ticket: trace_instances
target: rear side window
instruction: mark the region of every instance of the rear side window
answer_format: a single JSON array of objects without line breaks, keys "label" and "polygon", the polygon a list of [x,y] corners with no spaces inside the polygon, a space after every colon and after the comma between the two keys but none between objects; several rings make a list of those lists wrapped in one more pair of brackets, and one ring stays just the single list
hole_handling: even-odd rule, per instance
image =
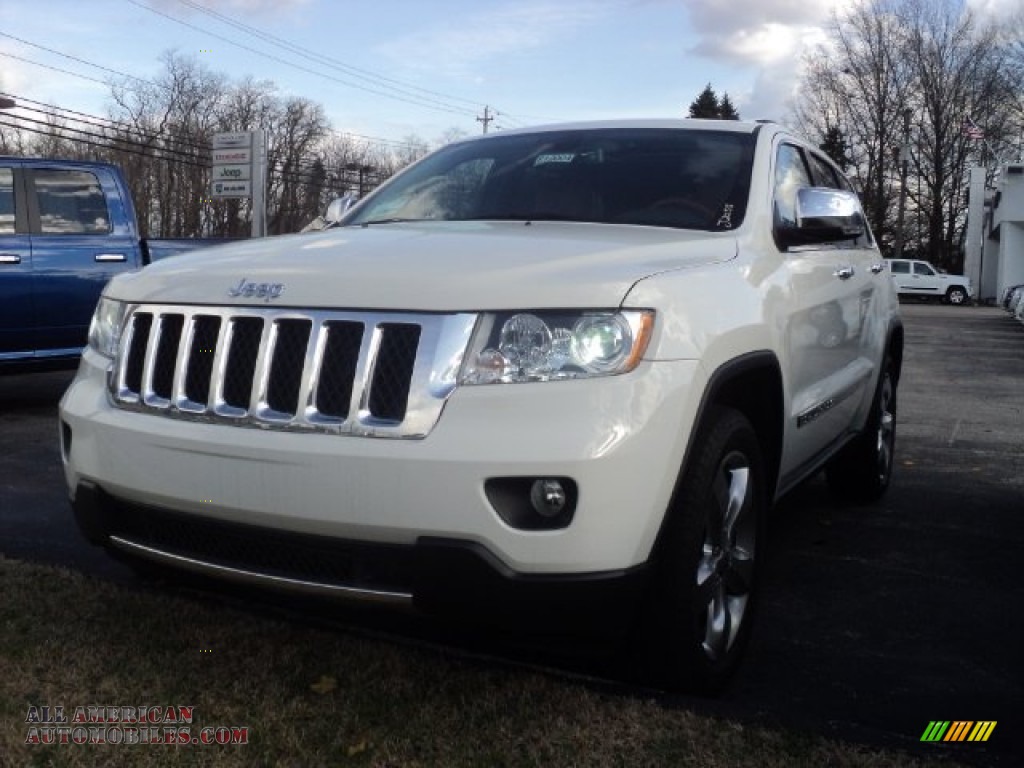
[{"label": "rear side window", "polygon": [[902,261],[892,261],[890,264],[890,271],[895,274],[909,274],[910,271],[908,262]]},{"label": "rear side window", "polygon": [[40,169],[35,171],[35,187],[38,203],[42,234],[106,234],[110,232],[110,220],[105,197],[97,177],[88,171],[52,169]]},{"label": "rear side window", "polygon": [[13,181],[13,172],[11,168],[0,168],[0,234],[15,234],[15,205]]}]

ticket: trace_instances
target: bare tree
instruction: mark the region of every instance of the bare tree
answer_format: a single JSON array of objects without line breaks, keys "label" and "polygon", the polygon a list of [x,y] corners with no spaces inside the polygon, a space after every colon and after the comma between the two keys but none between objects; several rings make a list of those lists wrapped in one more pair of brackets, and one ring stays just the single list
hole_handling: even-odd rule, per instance
[{"label": "bare tree", "polygon": [[[848,150],[851,172],[859,186],[869,220],[884,249],[897,240],[915,243],[932,261],[955,270],[961,266],[968,167],[971,161],[997,165],[988,148],[1006,145],[1021,122],[1021,87],[1024,82],[1024,50],[1019,31],[1007,33],[1005,25],[984,24],[967,8],[958,3],[937,3],[932,0],[862,0],[846,13],[832,17],[829,42],[810,60],[796,118],[821,145],[842,137]],[[985,130],[986,144],[973,142],[963,133],[964,121],[969,117]],[[913,222],[897,233],[903,200],[909,201]],[[900,173],[901,160],[909,163],[909,173]]]},{"label": "bare tree", "polygon": [[305,99],[291,98],[273,111],[271,123],[266,127],[268,148],[268,233],[275,234],[298,231],[306,223],[317,216],[319,206],[311,207],[309,201],[319,202],[320,192],[315,190],[323,187],[326,181],[326,170],[316,151],[326,135],[329,127],[322,106]]},{"label": "bare tree", "polygon": [[898,160],[892,150],[900,145],[900,115],[909,98],[911,77],[903,51],[905,35],[896,16],[891,13],[886,0],[868,0],[856,6],[846,16],[834,15],[829,29],[830,39],[808,62],[804,97],[798,108],[799,120],[821,144],[837,131],[846,139],[854,178],[859,187],[867,216],[877,238],[884,244],[891,239],[894,222],[890,213],[895,207],[894,179]]}]

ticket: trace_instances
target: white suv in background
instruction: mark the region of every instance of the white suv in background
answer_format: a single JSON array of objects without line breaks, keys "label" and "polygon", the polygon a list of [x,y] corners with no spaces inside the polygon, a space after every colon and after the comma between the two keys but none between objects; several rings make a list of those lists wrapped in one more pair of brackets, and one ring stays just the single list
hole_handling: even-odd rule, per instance
[{"label": "white suv in background", "polygon": [[955,305],[963,305],[973,294],[971,283],[967,277],[960,275],[951,275],[944,273],[927,261],[908,259],[887,259],[890,273],[901,297],[914,296],[944,300]]}]

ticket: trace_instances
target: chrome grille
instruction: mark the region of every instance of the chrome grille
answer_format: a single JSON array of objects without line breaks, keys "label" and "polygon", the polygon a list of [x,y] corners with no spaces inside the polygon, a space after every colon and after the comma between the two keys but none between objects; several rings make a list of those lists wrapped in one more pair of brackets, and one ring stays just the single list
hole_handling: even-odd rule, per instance
[{"label": "chrome grille", "polygon": [[177,305],[131,305],[110,380],[111,399],[120,407],[180,418],[266,428],[306,430],[384,437],[422,438],[430,432],[455,384],[455,377],[477,317],[471,313],[451,315],[290,310],[241,307],[193,307]]}]

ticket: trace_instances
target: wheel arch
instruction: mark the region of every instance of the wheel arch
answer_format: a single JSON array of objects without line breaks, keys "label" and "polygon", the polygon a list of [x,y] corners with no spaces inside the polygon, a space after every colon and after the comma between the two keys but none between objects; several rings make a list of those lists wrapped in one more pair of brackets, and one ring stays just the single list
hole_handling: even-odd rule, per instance
[{"label": "wheel arch", "polygon": [[902,322],[897,319],[889,330],[885,352],[889,359],[892,373],[894,380],[894,384],[898,384],[900,378],[902,366],[904,350],[904,330]]},{"label": "wheel arch", "polygon": [[717,406],[732,408],[743,414],[753,426],[761,450],[767,483],[764,496],[770,505],[777,487],[782,455],[784,420],[784,405],[781,367],[775,354],[767,349],[744,354],[721,365],[712,374],[701,398],[678,473],[672,495],[653,547],[652,554],[659,552],[668,520],[680,494],[687,467],[693,458],[699,436],[705,428],[709,412]]}]

